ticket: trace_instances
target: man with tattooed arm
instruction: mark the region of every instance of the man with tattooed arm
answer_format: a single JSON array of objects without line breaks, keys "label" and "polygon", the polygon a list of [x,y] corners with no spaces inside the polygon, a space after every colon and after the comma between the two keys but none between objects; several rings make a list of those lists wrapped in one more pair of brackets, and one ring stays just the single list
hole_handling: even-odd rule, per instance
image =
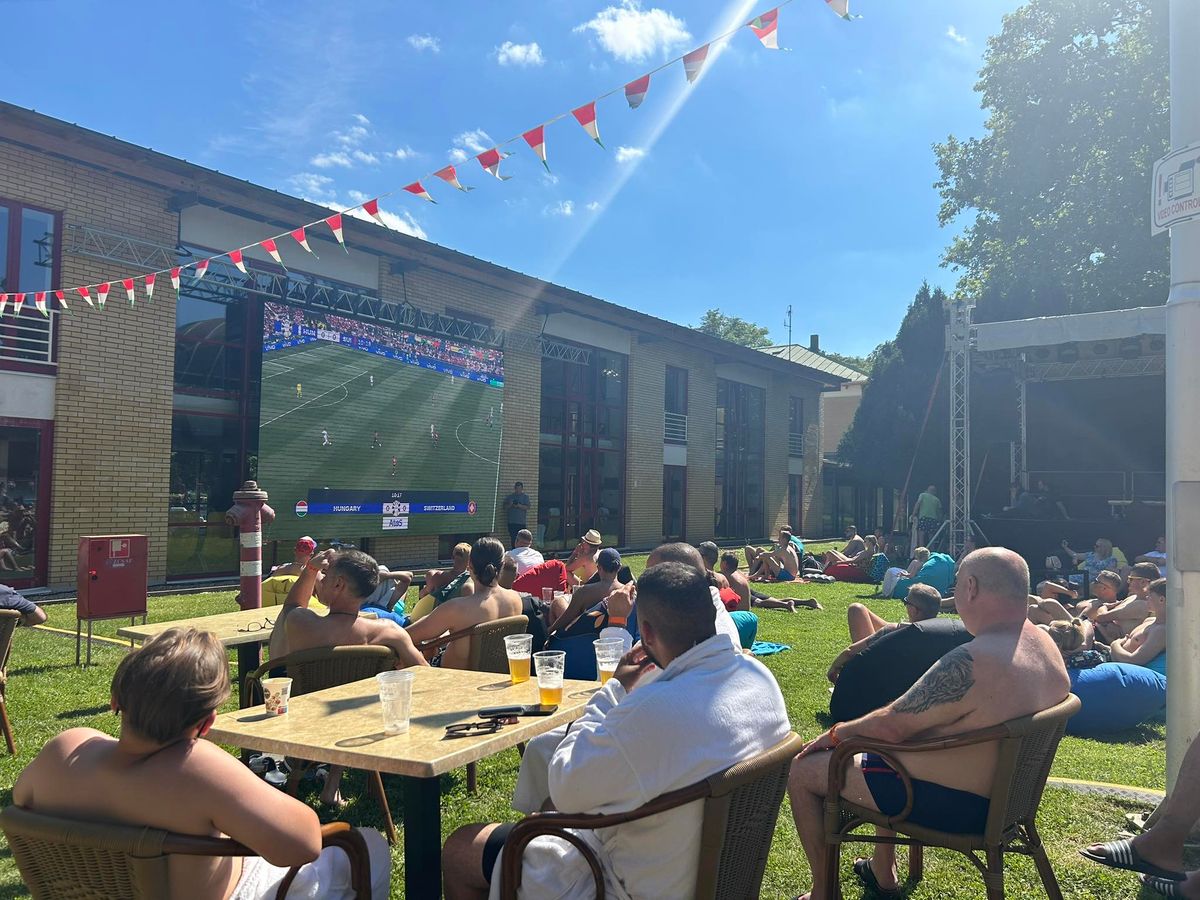
[{"label": "man with tattooed arm", "polygon": [[[808,744],[792,763],[788,789],[797,829],[813,873],[813,888],[802,900],[823,900],[830,895],[830,886],[824,883],[823,860],[825,850],[823,808],[831,749],[849,738],[867,738],[889,743],[954,735],[992,726],[1051,707],[1065,699],[1071,687],[1061,655],[1049,637],[1026,619],[1030,575],[1026,563],[1014,552],[995,546],[970,553],[960,564],[954,594],[956,607],[973,640],[945,654],[912,688],[891,704],[856,720],[837,724]],[[897,756],[913,778],[914,806],[908,819],[915,824],[958,833],[981,833],[986,820],[998,751],[994,742],[945,751]],[[883,759],[869,753],[856,755],[847,773],[843,795],[852,802],[893,815],[902,810],[907,796],[900,778]],[[898,896],[894,845],[877,845],[873,859],[855,862],[855,874],[882,896]]]}]

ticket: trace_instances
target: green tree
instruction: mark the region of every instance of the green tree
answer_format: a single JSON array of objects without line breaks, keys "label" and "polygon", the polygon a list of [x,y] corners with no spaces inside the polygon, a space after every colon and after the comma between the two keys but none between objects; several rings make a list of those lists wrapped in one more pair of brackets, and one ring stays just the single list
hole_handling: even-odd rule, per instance
[{"label": "green tree", "polygon": [[936,185],[942,197],[939,219],[944,226],[966,216],[966,226],[945,252],[944,263],[961,273],[958,290],[978,302],[977,319],[992,320],[1162,304],[1168,289],[1168,245],[1165,234],[1151,238],[1148,219],[1151,165],[1169,147],[1167,0],[1031,0],[1004,18],[1001,33],[990,38],[976,89],[988,114],[984,136],[962,140],[953,136],[934,147],[942,177]]},{"label": "green tree", "polygon": [[855,356],[824,350],[820,350],[820,354],[833,361],[867,375],[871,374],[873,362],[874,353],[867,356]]},{"label": "green tree", "polygon": [[734,343],[753,348],[761,348],[771,345],[768,329],[735,316],[724,315],[717,309],[709,309],[705,313],[699,325],[694,327],[699,331]]}]

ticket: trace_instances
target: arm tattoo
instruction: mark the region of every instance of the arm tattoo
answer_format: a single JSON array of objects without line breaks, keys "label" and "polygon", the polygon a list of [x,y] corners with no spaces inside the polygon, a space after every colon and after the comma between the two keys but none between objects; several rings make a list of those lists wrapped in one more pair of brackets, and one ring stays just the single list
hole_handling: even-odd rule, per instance
[{"label": "arm tattoo", "polygon": [[972,655],[965,647],[959,646],[945,655],[901,697],[892,706],[894,712],[919,714],[939,705],[954,703],[964,698],[975,683]]}]

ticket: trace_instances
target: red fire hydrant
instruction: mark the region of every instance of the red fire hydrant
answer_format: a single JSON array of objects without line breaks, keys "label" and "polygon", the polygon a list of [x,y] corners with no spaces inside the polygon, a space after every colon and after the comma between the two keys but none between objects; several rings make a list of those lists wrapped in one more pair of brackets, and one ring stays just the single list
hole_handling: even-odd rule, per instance
[{"label": "red fire hydrant", "polygon": [[239,604],[242,609],[262,608],[262,526],[272,524],[276,512],[267,504],[268,494],[260,489],[255,481],[247,480],[241,489],[233,494],[234,504],[225,515],[225,522],[240,529],[240,585]]}]

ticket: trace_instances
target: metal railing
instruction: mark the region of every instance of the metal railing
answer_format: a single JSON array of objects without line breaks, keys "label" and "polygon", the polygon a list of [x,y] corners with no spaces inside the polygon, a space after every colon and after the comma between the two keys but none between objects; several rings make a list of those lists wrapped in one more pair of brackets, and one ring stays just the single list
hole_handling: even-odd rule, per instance
[{"label": "metal railing", "polygon": [[788,453],[789,457],[800,458],[804,457],[804,435],[796,433],[789,433],[788,438]]},{"label": "metal railing", "polygon": [[1166,476],[1164,471],[1132,471],[1131,476],[1131,488],[1132,494],[1130,499],[1137,500],[1151,500],[1160,501],[1165,500]]},{"label": "metal railing", "polygon": [[23,310],[19,316],[6,315],[0,326],[0,361],[54,365],[54,322],[58,312],[52,311],[49,319],[34,310]]},{"label": "metal railing", "polygon": [[684,414],[665,412],[664,417],[664,442],[671,444],[688,444],[688,417]]}]

